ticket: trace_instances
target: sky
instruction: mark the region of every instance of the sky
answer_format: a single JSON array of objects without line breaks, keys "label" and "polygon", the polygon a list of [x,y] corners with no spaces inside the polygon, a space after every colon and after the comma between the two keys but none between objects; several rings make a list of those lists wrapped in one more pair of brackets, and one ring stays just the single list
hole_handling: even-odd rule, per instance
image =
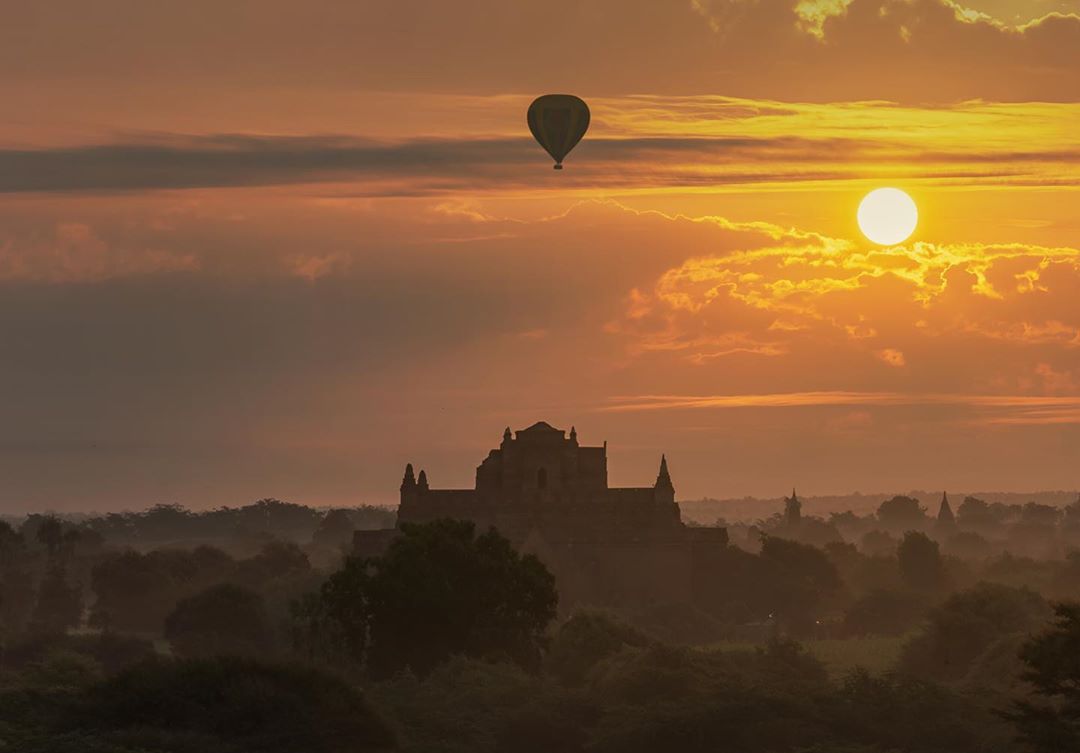
[{"label": "sky", "polygon": [[[164,0],[9,4],[0,41],[0,512],[140,509],[160,502],[205,508],[273,497],[313,505],[394,504],[404,463],[426,469],[433,487],[471,487],[476,466],[503,434],[541,420],[578,432],[583,444],[608,442],[611,485],[649,485],[665,452],[679,498],[761,496],[940,489],[1019,491],[1080,488],[1080,0],[477,0]],[[591,130],[558,173],[528,133],[524,113],[534,96],[573,92],[591,105]],[[861,198],[884,185],[909,192],[921,212],[915,236],[891,249],[870,243],[855,222]]]}]

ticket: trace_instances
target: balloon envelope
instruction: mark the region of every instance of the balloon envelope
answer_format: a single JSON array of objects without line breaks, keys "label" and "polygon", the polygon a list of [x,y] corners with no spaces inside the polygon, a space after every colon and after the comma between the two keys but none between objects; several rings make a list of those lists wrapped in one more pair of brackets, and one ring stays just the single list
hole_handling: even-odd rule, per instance
[{"label": "balloon envelope", "polygon": [[539,97],[529,107],[527,121],[531,132],[536,140],[556,162],[554,168],[561,170],[563,160],[582,138],[587,130],[590,122],[590,112],[585,102],[576,96],[563,94],[552,94]]}]

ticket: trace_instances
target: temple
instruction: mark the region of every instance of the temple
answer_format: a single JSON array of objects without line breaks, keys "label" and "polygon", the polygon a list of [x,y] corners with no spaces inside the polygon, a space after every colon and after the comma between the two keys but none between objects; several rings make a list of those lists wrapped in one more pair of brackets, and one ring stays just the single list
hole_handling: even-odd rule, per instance
[{"label": "temple", "polygon": [[[690,601],[696,560],[703,549],[727,546],[727,530],[720,528],[693,528],[683,525],[666,459],[662,456],[655,483],[650,487],[614,488],[607,486],[607,446],[582,446],[573,427],[569,433],[541,421],[514,434],[507,428],[498,449],[492,449],[476,470],[475,489],[432,489],[423,469],[416,476],[412,465],[407,465],[400,489],[398,524],[421,523],[443,518],[472,520],[480,531],[494,527],[522,550],[536,555],[555,573],[563,606],[578,603],[617,605]],[[357,531],[355,542],[356,553],[373,555],[387,545],[392,533]]]}]

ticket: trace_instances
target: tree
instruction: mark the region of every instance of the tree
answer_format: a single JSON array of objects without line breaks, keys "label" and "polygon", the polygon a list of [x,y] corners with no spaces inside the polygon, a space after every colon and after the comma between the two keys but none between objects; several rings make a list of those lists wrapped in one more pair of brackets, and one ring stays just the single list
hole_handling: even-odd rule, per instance
[{"label": "tree", "polygon": [[898,668],[915,675],[945,680],[956,680],[963,677],[976,659],[997,642],[1025,632],[1041,624],[1049,612],[1046,602],[1036,593],[1030,590],[989,583],[982,583],[971,589],[955,593],[930,613],[925,628],[904,646]]},{"label": "tree", "polygon": [[1062,511],[1058,508],[1051,505],[1041,504],[1034,502],[1028,502],[1023,506],[1021,514],[1021,522],[1028,524],[1032,524],[1042,526],[1056,526],[1062,515]]},{"label": "tree", "polygon": [[771,602],[770,611],[783,626],[797,633],[806,633],[812,629],[822,602],[839,590],[841,584],[837,568],[823,551],[812,546],[768,535],[764,540],[760,557],[765,568],[764,578],[752,586],[767,594]]},{"label": "tree", "polygon": [[971,528],[983,528],[996,525],[997,521],[991,509],[989,504],[979,498],[967,496],[957,509],[956,514],[958,524],[962,527]]},{"label": "tree", "polygon": [[46,515],[39,521],[35,535],[36,540],[46,549],[49,559],[53,560],[59,555],[63,546],[63,525],[58,517],[51,515]]},{"label": "tree", "polygon": [[82,615],[83,605],[81,589],[76,585],[70,585],[63,569],[58,566],[50,566],[39,585],[36,603],[31,618],[31,626],[34,631],[52,634],[60,634],[79,624]]},{"label": "tree", "polygon": [[178,655],[186,657],[199,657],[222,655],[261,655],[272,649],[272,633],[266,614],[262,597],[252,591],[233,584],[219,584],[180,601],[165,620],[164,633]]},{"label": "tree", "polygon": [[1018,701],[1006,716],[1016,724],[1022,738],[1036,751],[1048,753],[1080,750],[1080,603],[1073,602],[1054,605],[1055,621],[1050,629],[1025,643],[1020,651],[1020,657],[1026,666],[1023,678],[1033,686],[1038,702],[1031,700]]},{"label": "tree", "polygon": [[472,521],[441,520],[421,525],[405,525],[383,556],[367,560],[352,558],[324,586],[317,599],[306,599],[297,609],[302,635],[329,634],[352,657],[365,652],[369,673],[383,678],[407,668],[422,676],[453,655],[506,658],[528,668],[539,665],[545,630],[556,614],[557,595],[553,576],[535,556],[518,554],[508,540],[492,529],[477,537]]},{"label": "tree", "polygon": [[897,554],[901,576],[910,587],[920,590],[929,591],[939,589],[944,585],[945,573],[943,561],[939,551],[939,544],[920,532],[908,531],[898,547]]},{"label": "tree", "polygon": [[253,557],[240,563],[239,573],[244,582],[265,592],[264,585],[275,582],[307,575],[312,570],[308,557],[298,545],[292,542],[274,541],[267,544]]},{"label": "tree", "polygon": [[8,566],[22,555],[23,538],[6,521],[0,520],[0,568]]},{"label": "tree", "polygon": [[385,676],[408,666],[421,675],[456,653],[474,657],[501,656],[529,668],[538,665],[546,627],[556,616],[557,596],[554,577],[534,555],[521,555],[494,528],[477,537],[472,521],[442,520],[423,525],[403,525],[401,534],[383,556],[372,561],[373,571],[368,588],[370,639],[368,662],[372,674]]},{"label": "tree", "polygon": [[927,520],[925,511],[917,500],[911,497],[903,496],[896,496],[881,503],[877,512],[878,519],[885,526],[896,531],[921,530],[925,525]]},{"label": "tree", "polygon": [[363,662],[367,646],[369,611],[368,607],[369,561],[362,558],[353,557],[346,559],[341,569],[330,576],[317,593],[304,596],[292,605],[294,648],[314,659],[320,659],[332,663],[342,661],[358,665]]},{"label": "tree", "polygon": [[92,623],[101,627],[143,632],[159,631],[164,620],[180,599],[231,577],[235,562],[223,552],[209,547],[200,547],[194,551],[158,550],[143,554],[129,550],[103,558],[92,569],[92,587],[97,597],[91,617]]},{"label": "tree", "polygon": [[347,511],[343,509],[335,509],[328,512],[320,522],[312,538],[312,543],[319,546],[337,550],[350,546],[352,542],[352,538],[356,527]]}]

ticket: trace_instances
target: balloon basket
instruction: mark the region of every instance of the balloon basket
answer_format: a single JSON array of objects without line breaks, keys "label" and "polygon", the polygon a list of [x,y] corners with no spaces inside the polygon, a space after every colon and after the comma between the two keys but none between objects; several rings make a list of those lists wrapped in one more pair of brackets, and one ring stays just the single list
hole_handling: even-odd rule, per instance
[{"label": "balloon basket", "polygon": [[561,164],[555,164],[553,167],[554,170],[561,170],[563,169],[563,165]]}]

